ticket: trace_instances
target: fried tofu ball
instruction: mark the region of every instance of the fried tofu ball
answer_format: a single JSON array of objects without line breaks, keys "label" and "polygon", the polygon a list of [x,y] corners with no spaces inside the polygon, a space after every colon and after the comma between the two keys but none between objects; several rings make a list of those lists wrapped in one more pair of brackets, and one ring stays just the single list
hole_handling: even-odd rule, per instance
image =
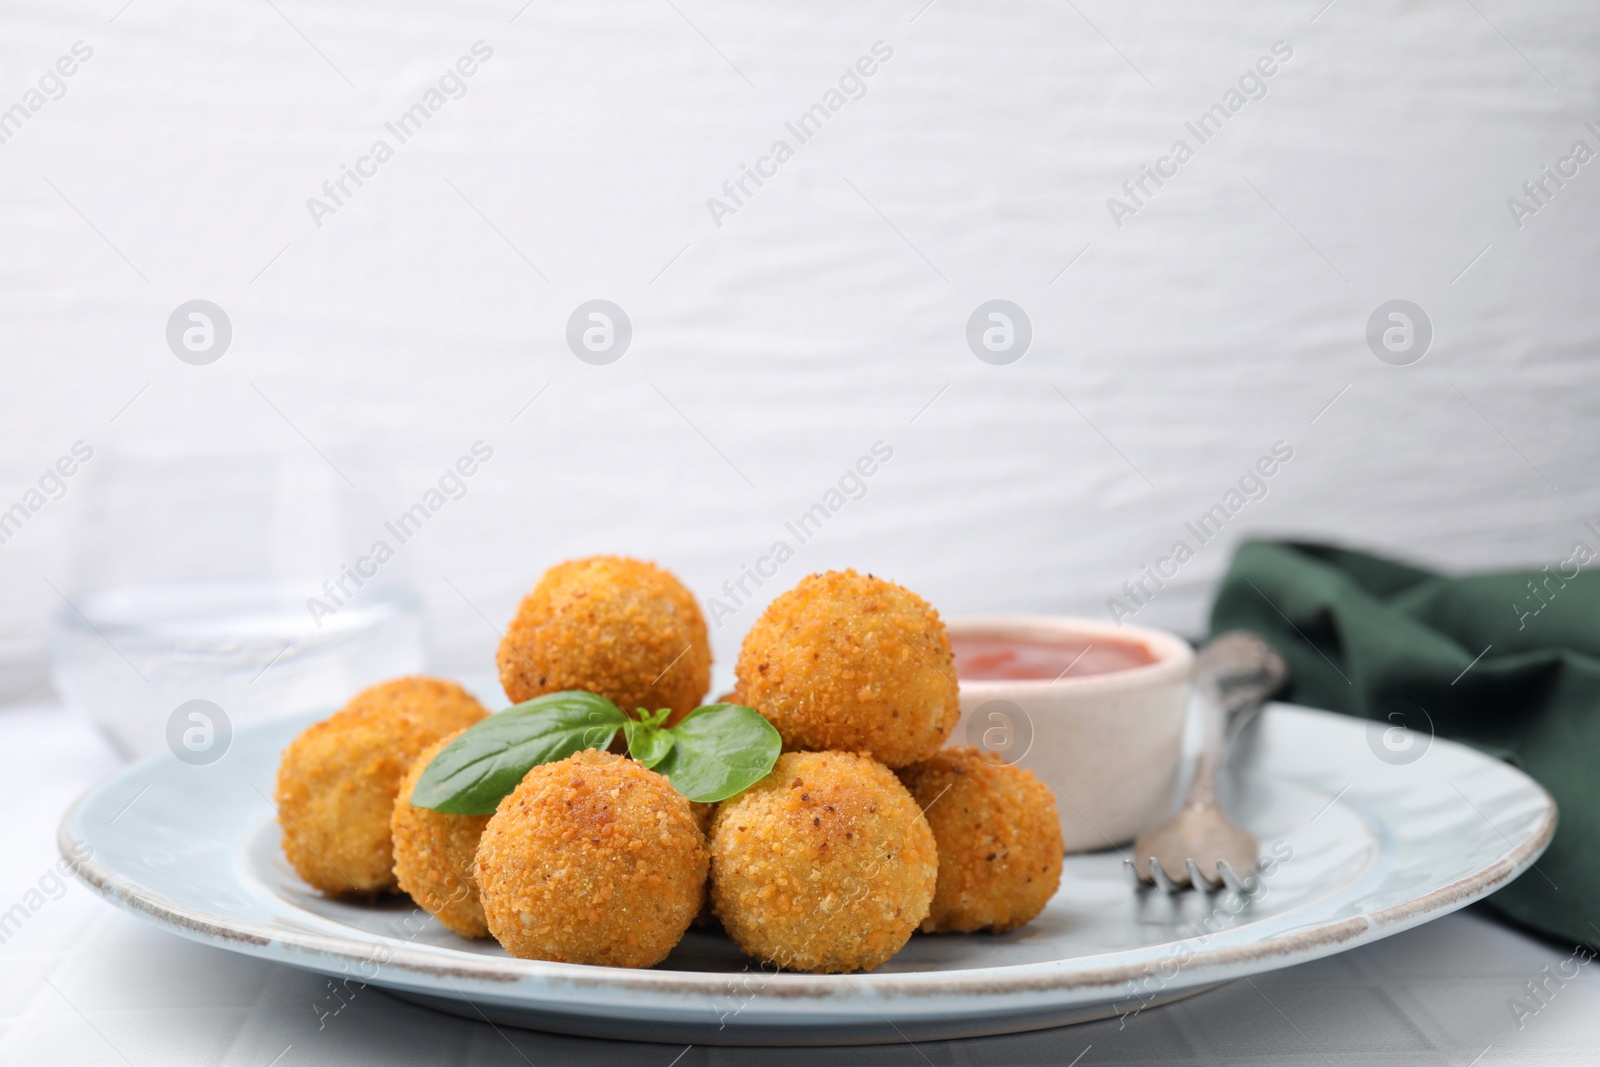
[{"label": "fried tofu ball", "polygon": [[407,677],[372,686],[353,697],[339,714],[352,716],[369,713],[385,717],[405,716],[412,719],[437,732],[436,736],[459,731],[485,717],[487,713],[478,700],[456,683],[427,677]]},{"label": "fried tofu ball", "polygon": [[418,755],[442,736],[463,729],[487,715],[481,705],[457,684],[412,676],[365,689],[333,716],[306,729],[285,748],[278,771],[275,794],[285,856],[301,878],[318,890],[334,896],[371,894],[396,891],[390,820],[401,781]]},{"label": "fried tofu ball", "polygon": [[966,747],[945,750],[898,772],[930,824],[938,849],[938,882],[930,913],[921,926],[923,933],[988,931],[1001,932],[1018,927],[1036,918],[1056,892],[1063,866],[1063,843],[1054,800],[1049,788],[1029,771],[1004,762],[997,754]]},{"label": "fried tofu ball", "polygon": [[632,716],[639,709],[672,708],[674,722],[698,706],[709,688],[711,657],[704,617],[692,594],[674,575],[652,564],[622,557],[602,556],[565,562],[549,569],[523,600],[498,649],[497,663],[503,688],[512,701],[519,703],[547,693],[573,689],[587,690],[606,697]]},{"label": "fried tofu ball", "polygon": [[431,762],[461,731],[439,739],[417,757],[403,779],[394,802],[390,826],[393,844],[394,872],[400,889],[450,931],[469,939],[485,938],[489,934],[474,873],[475,855],[480,837],[491,816],[451,814],[411,805],[411,795],[420,777]]},{"label": "fried tofu ball", "polygon": [[510,955],[523,958],[626,967],[649,967],[663,960],[680,940],[700,907],[709,861],[705,841],[687,800],[662,776],[622,756],[586,750],[561,761],[533,767],[515,790],[501,801],[480,838],[475,868],[488,928]]},{"label": "fried tofu ball", "polygon": [[714,911],[744,953],[786,969],[830,974],[871,969],[894,956],[926,917],[935,889],[938,864],[934,836],[915,801],[891,771],[865,755],[837,752],[784,753],[769,776],[737,797],[720,804],[713,823],[711,888]]},{"label": "fried tofu ball", "polygon": [[780,731],[786,750],[826,750],[865,751],[892,768],[930,757],[944,742],[959,719],[958,687],[951,644],[937,612],[917,595],[891,582],[848,570],[811,575],[774,600],[746,636],[736,666],[738,701],[759,710]]}]

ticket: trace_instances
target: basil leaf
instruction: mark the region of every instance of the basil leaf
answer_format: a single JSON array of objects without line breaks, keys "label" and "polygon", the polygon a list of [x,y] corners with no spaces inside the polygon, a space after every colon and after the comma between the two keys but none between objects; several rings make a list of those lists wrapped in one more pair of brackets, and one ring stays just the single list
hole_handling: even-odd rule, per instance
[{"label": "basil leaf", "polygon": [[533,766],[558,761],[587,748],[604,750],[629,718],[608,699],[585,691],[572,690],[543,695],[485,718],[458,736],[430,762],[411,793],[412,805],[451,814],[492,815],[499,801],[511,792]]},{"label": "basil leaf", "polygon": [[764,778],[771,770],[782,749],[781,735],[760,713],[747,706],[732,704],[711,704],[696,709],[671,729],[675,745],[653,769],[666,776],[677,790],[693,802],[710,803],[728,799]]},{"label": "basil leaf", "polygon": [[648,769],[653,769],[666,757],[674,746],[675,736],[670,730],[645,721],[630,720],[623,726],[630,756]]}]

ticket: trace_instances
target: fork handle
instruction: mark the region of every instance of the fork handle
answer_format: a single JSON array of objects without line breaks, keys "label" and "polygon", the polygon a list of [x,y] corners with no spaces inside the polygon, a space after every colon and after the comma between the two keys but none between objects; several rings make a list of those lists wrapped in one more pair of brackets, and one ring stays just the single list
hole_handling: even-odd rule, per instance
[{"label": "fork handle", "polygon": [[1228,726],[1246,712],[1257,708],[1286,683],[1289,671],[1283,658],[1261,638],[1244,631],[1229,631],[1208,642],[1197,654],[1194,678],[1200,702],[1201,745],[1193,777],[1183,805],[1192,808],[1206,808],[1216,805],[1216,776],[1222,757]]}]

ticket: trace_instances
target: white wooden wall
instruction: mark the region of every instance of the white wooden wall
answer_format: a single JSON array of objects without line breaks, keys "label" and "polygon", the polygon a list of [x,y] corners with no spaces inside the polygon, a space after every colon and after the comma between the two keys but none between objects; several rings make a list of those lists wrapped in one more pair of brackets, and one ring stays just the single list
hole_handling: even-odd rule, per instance
[{"label": "white wooden wall", "polygon": [[[405,551],[436,625],[438,670],[487,670],[496,637],[445,581],[500,621],[545,565],[572,555],[614,550],[661,560],[708,597],[755,562],[877,442],[893,456],[715,634],[720,672],[761,602],[811,569],[851,565],[902,580],[949,614],[1020,610],[1097,614],[1280,441],[1290,458],[1137,617],[1195,633],[1235,540],[1244,532],[1334,538],[1449,567],[1492,567],[1563,559],[1597,514],[1600,162],[1564,163],[1578,140],[1600,151],[1599,8],[1577,0],[1307,0],[1300,2],[735,3],[718,0],[407,2],[17,0],[0,12],[0,107],[28,111],[0,148],[0,510],[12,505],[79,439],[107,458],[133,449],[202,454],[251,441],[385,474],[396,512],[479,439],[495,457]],[[74,573],[69,544],[89,490],[75,478],[0,548],[0,691],[9,698],[42,692],[45,622]],[[173,308],[197,297],[223,306],[234,326],[230,350],[207,367],[179,362],[163,333]],[[596,297],[617,302],[634,324],[629,351],[609,366],[581,363],[564,342],[568,315]],[[1015,301],[1032,321],[1029,352],[1010,366],[981,363],[965,341],[968,315],[991,298]],[[1393,298],[1421,305],[1435,334],[1420,362],[1389,366],[1367,348],[1367,318]],[[491,54],[404,144],[386,129],[480,42]],[[1107,202],[1184,139],[1193,153],[1173,174],[1115,221]],[[837,111],[804,144],[786,129],[877,48],[872,76],[846,80]],[[1244,79],[1251,95],[1204,144],[1185,128]],[[306,201],[358,162],[373,175],[315,221]],[[1577,171],[1535,203],[1521,191],[1546,165]],[[184,515],[150,513],[123,537],[158,538]],[[732,203],[721,188],[757,164],[772,175]],[[93,53],[59,83],[45,74],[80,41]],[[1279,42],[1270,79],[1246,76]],[[360,163],[381,137],[394,158]],[[781,138],[793,157],[763,163]]]}]

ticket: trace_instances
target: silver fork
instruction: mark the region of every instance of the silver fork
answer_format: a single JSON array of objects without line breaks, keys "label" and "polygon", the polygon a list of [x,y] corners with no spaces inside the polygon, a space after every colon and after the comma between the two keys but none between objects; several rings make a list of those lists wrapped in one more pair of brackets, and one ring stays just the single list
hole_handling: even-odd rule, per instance
[{"label": "silver fork", "polygon": [[1199,887],[1211,891],[1224,887],[1243,894],[1255,870],[1259,847],[1256,837],[1233,823],[1223,811],[1216,796],[1216,781],[1229,725],[1245,712],[1256,709],[1286,682],[1289,670],[1281,656],[1259,637],[1243,631],[1230,631],[1203,645],[1196,657],[1195,684],[1200,699],[1202,738],[1193,778],[1180,811],[1169,820],[1137,836],[1129,866],[1140,884],[1157,886],[1169,892]]}]

